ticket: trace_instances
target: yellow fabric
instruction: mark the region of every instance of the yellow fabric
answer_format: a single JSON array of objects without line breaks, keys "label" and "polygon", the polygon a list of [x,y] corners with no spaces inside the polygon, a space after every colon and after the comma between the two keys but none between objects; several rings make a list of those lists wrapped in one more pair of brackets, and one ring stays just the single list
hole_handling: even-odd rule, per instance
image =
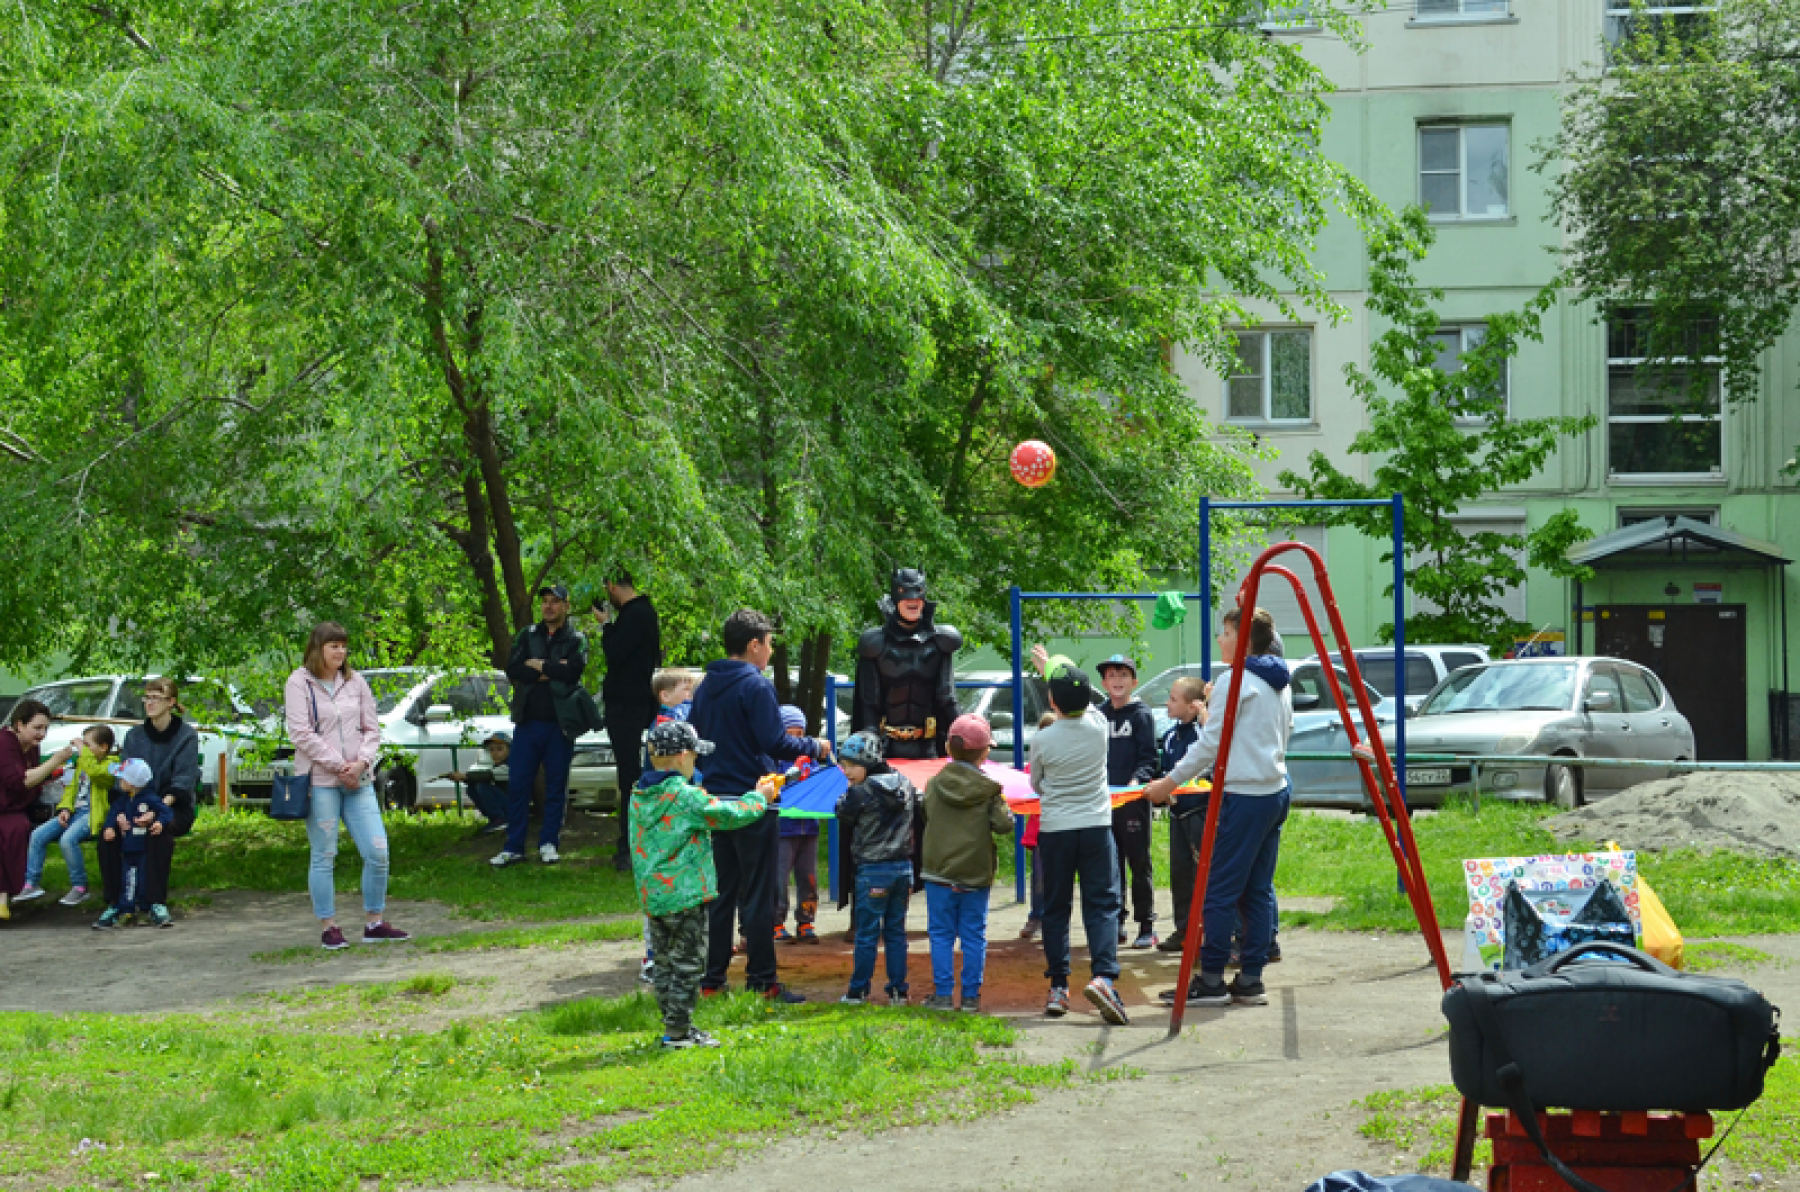
[{"label": "yellow fabric", "polygon": [[[1645,950],[1657,959],[1676,969],[1684,968],[1684,940],[1664,905],[1645,879],[1640,869],[1638,880],[1639,910]],[[1609,850],[1620,851],[1618,844],[1610,841],[1605,845]]]},{"label": "yellow fabric", "polygon": [[90,782],[90,798],[89,811],[91,832],[98,837],[103,827],[110,800],[110,791],[114,778],[109,768],[116,760],[110,754],[105,758],[95,758],[87,749],[82,748],[75,759],[76,778],[69,782],[57,809],[74,812],[80,776],[86,776]]}]

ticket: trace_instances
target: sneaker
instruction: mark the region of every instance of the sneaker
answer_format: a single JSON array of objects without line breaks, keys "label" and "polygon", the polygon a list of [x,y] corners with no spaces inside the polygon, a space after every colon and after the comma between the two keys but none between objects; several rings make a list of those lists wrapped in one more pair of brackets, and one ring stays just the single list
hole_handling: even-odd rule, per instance
[{"label": "sneaker", "polygon": [[648,984],[653,984],[655,963],[651,957],[644,957],[640,964],[639,981]]},{"label": "sneaker", "polygon": [[524,854],[503,850],[490,859],[490,865],[496,868],[503,868],[526,861]]},{"label": "sneaker", "polygon": [[1148,950],[1156,947],[1158,943],[1158,938],[1151,929],[1144,928],[1130,946],[1138,950]]},{"label": "sneaker", "polygon": [[717,986],[708,986],[702,985],[699,990],[699,996],[705,998],[727,996],[729,992],[729,984]]},{"label": "sneaker", "polygon": [[840,1004],[855,1006],[861,1006],[866,1005],[868,1000],[866,991],[860,992],[851,990],[838,1000]]},{"label": "sneaker", "polygon": [[940,995],[935,993],[921,1000],[920,1006],[925,1009],[949,1011],[955,1009],[955,1002],[951,995],[946,994]]},{"label": "sneaker", "polygon": [[803,924],[798,927],[794,937],[796,942],[803,944],[816,945],[820,944],[821,940],[813,925],[809,924]]},{"label": "sneaker", "polygon": [[1032,940],[1037,938],[1041,930],[1041,919],[1029,916],[1019,933],[1019,938],[1025,940]]},{"label": "sneaker", "polygon": [[349,944],[339,927],[334,926],[322,932],[321,945],[324,950],[334,951],[347,949]]},{"label": "sneaker", "polygon": [[1266,961],[1267,964],[1279,963],[1281,960],[1281,950],[1278,940],[1271,940]]},{"label": "sneaker", "polygon": [[93,930],[109,930],[118,926],[121,916],[119,911],[113,907],[107,907],[100,917],[92,925]]},{"label": "sneaker", "polygon": [[959,1008],[962,1013],[975,1014],[981,1013],[980,1000],[978,995],[973,996],[964,994]]},{"label": "sneaker", "polygon": [[1103,977],[1095,977],[1084,989],[1085,996],[1099,1011],[1103,1019],[1111,1025],[1125,1026],[1129,1024],[1129,1019],[1122,1001],[1110,980]]},{"label": "sneaker", "polygon": [[410,934],[384,921],[378,921],[376,924],[366,924],[362,936],[362,942],[366,944],[392,942],[404,942],[410,939]]},{"label": "sneaker", "polygon": [[1065,987],[1052,987],[1049,992],[1044,1011],[1045,1016],[1049,1018],[1060,1018],[1066,1015],[1069,1009],[1068,992]]},{"label": "sneaker", "polygon": [[[548,843],[542,843],[539,848],[540,861],[544,864],[555,864],[559,862],[560,855],[556,845]],[[627,857],[627,866],[629,866],[629,858]]]},{"label": "sneaker", "polygon": [[172,928],[173,924],[172,916],[164,904],[156,904],[151,907],[149,914],[149,921],[152,926],[159,928]]},{"label": "sneaker", "polygon": [[773,938],[775,943],[793,943],[796,937],[788,932],[785,925],[777,925],[774,930]]},{"label": "sneaker", "polygon": [[889,1007],[904,1007],[910,1005],[910,998],[908,990],[889,987],[886,991]]},{"label": "sneaker", "polygon": [[663,1036],[660,1043],[664,1049],[675,1050],[698,1048],[715,1048],[721,1046],[718,1040],[706,1033],[695,1028],[690,1028],[686,1035],[677,1037]]},{"label": "sneaker", "polygon": [[59,905],[70,907],[79,906],[86,902],[89,897],[88,887],[83,886],[74,887],[59,900]]},{"label": "sneaker", "polygon": [[1264,984],[1261,980],[1247,980],[1241,972],[1227,986],[1231,1005],[1264,1006],[1268,1001]]},{"label": "sneaker", "polygon": [[34,883],[26,883],[19,893],[13,896],[12,901],[18,903],[30,901],[44,897],[46,892],[41,886]]},{"label": "sneaker", "polygon": [[757,992],[766,999],[781,1004],[800,1004],[806,1001],[805,996],[789,989],[784,985],[778,983]]},{"label": "sneaker", "polygon": [[508,825],[503,821],[487,821],[475,829],[471,838],[479,838],[504,832]]},{"label": "sneaker", "polygon": [[[1209,982],[1199,975],[1195,975],[1191,980],[1185,1002],[1186,1006],[1213,1007],[1220,1007],[1230,1004],[1232,999],[1228,988],[1223,981],[1216,980]],[[1175,992],[1171,990],[1159,994],[1159,1000],[1171,1007],[1175,1001]]]},{"label": "sneaker", "polygon": [[1155,946],[1158,952],[1177,954],[1181,953],[1185,945],[1183,936],[1174,936],[1161,939]]}]

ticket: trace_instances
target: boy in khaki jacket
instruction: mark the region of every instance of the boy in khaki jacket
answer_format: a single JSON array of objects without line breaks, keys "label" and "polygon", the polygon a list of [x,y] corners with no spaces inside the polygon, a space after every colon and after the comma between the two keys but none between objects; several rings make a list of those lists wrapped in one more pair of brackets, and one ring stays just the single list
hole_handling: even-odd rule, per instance
[{"label": "boy in khaki jacket", "polygon": [[953,1009],[954,951],[960,938],[963,954],[961,1010],[977,1013],[984,972],[989,891],[996,877],[997,853],[995,837],[1012,833],[1013,823],[999,784],[981,770],[993,743],[988,722],[976,715],[962,715],[951,725],[948,735],[949,764],[930,780],[921,802],[925,822],[922,855],[934,989],[926,1008]]}]

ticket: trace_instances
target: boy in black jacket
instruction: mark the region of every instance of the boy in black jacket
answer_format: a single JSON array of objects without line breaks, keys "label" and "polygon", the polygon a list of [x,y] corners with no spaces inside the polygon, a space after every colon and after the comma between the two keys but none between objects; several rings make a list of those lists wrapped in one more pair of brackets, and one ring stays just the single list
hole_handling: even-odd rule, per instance
[{"label": "boy in black jacket", "polygon": [[843,1004],[862,1005],[868,1000],[879,942],[886,943],[887,995],[890,1006],[908,1004],[906,918],[913,876],[911,860],[919,798],[916,788],[882,759],[880,743],[872,733],[858,733],[845,740],[838,755],[851,785],[837,803],[837,815],[856,863],[856,938],[853,973]]},{"label": "boy in black jacket", "polygon": [[[1153,714],[1133,693],[1139,684],[1133,660],[1116,654],[1098,665],[1098,669],[1109,699],[1102,709],[1110,728],[1107,783],[1114,787],[1136,787],[1153,780],[1158,772],[1158,754]],[[1121,874],[1130,869],[1132,912],[1139,931],[1131,946],[1138,949],[1155,948],[1155,892],[1151,845],[1151,805],[1141,798],[1114,808],[1112,828]],[[1126,944],[1129,934],[1121,922],[1118,943]]]}]

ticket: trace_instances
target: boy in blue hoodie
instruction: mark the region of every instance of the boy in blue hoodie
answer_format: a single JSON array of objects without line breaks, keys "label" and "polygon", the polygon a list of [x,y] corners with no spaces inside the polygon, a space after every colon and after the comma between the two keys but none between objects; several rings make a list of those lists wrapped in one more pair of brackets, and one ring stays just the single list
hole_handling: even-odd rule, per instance
[{"label": "boy in blue hoodie", "polygon": [[[759,611],[741,608],[725,620],[722,634],[727,657],[709,664],[695,695],[689,721],[700,736],[716,746],[702,773],[703,789],[716,796],[737,799],[767,775],[782,772],[800,758],[828,759],[830,746],[819,740],[786,734],[773,684],[763,674],[772,654],[773,623]],[[707,968],[701,988],[704,995],[725,990],[737,916],[742,907],[746,937],[746,983],[748,990],[789,1003],[805,1000],[779,984],[773,928],[773,876],[778,854],[778,813],[771,810],[749,825],[713,833],[712,840],[720,894],[710,905]]]},{"label": "boy in blue hoodie", "polygon": [[[1199,970],[1186,993],[1186,1005],[1266,1005],[1262,973],[1268,958],[1274,923],[1273,879],[1279,855],[1280,832],[1292,797],[1284,758],[1293,724],[1289,672],[1282,659],[1269,653],[1274,641],[1273,616],[1259,607],[1251,617],[1249,649],[1243,673],[1228,672],[1214,682],[1204,729],[1169,774],[1145,787],[1146,797],[1157,804],[1216,761],[1226,706],[1237,700],[1233,747],[1223,782],[1215,775],[1215,791],[1222,790],[1215,844],[1206,891]],[[1242,610],[1227,610],[1217,641],[1221,659],[1236,660]],[[1244,920],[1240,974],[1227,986],[1223,979],[1239,924],[1241,903]]]},{"label": "boy in blue hoodie", "polygon": [[105,911],[95,925],[96,929],[110,928],[140,912],[148,915],[150,908],[145,881],[149,850],[149,837],[171,831],[174,820],[173,807],[148,789],[153,779],[150,767],[143,759],[132,758],[123,763],[115,780],[102,839],[121,842],[121,880],[119,901]]}]

